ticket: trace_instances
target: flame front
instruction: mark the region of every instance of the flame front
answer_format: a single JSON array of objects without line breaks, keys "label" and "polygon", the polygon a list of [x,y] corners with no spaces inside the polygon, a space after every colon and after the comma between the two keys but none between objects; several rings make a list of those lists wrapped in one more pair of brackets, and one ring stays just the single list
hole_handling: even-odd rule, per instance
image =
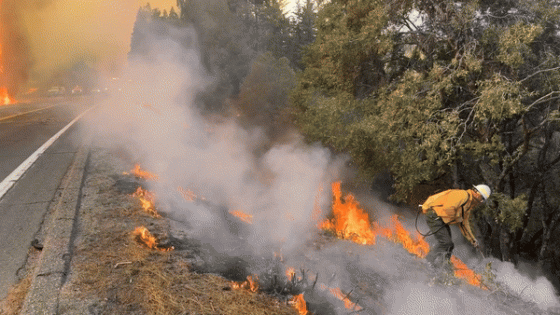
[{"label": "flame front", "polygon": [[323,222],[319,223],[319,228],[321,229],[334,231],[339,238],[351,240],[359,244],[368,245],[375,244],[375,233],[370,223],[368,214],[359,207],[359,203],[355,200],[353,195],[348,194],[343,202],[341,198],[342,196],[340,186],[340,182],[336,182],[332,184],[333,197],[334,197],[332,208],[334,218]]},{"label": "flame front", "polygon": [[252,224],[252,220],[253,216],[249,214],[244,213],[241,211],[230,211],[229,213],[238,218],[242,221],[249,224]]},{"label": "flame front", "polygon": [[478,287],[482,289],[487,290],[487,288],[482,284],[481,280],[481,276],[477,274],[472,270],[468,268],[466,264],[461,261],[460,259],[453,255],[450,260],[453,265],[454,269],[454,273],[456,277],[465,280],[469,284]]},{"label": "flame front", "polygon": [[402,244],[405,249],[411,253],[419,257],[425,257],[429,251],[429,245],[418,232],[414,240],[409,233],[404,227],[396,215],[391,217],[391,227],[387,228],[382,227],[376,222],[370,223],[369,216],[364,210],[360,208],[359,204],[351,194],[347,194],[342,202],[342,195],[339,182],[332,183],[333,199],[332,210],[334,218],[320,223],[318,228],[333,231],[339,238],[351,240],[356,243],[364,245],[371,245],[375,244],[376,236],[381,236]]},{"label": "flame front", "polygon": [[259,277],[255,276],[255,280],[253,280],[253,276],[247,276],[247,280],[246,280],[242,282],[231,282],[231,285],[232,289],[245,289],[251,292],[257,292],[259,288],[258,282],[258,278]]},{"label": "flame front", "polygon": [[207,200],[202,196],[198,196],[192,191],[179,186],[177,189],[177,190],[185,200],[190,201],[195,201],[196,199],[203,200]]},{"label": "flame front", "polygon": [[303,294],[300,294],[295,296],[294,297],[291,301],[293,303],[293,307],[297,310],[299,315],[306,315],[310,313],[308,312],[306,302],[303,296]]},{"label": "flame front", "polygon": [[[336,287],[337,288],[327,288],[330,293],[335,297],[340,300],[344,302],[345,308],[354,310],[355,311],[360,311],[362,308],[357,304],[353,302],[348,298],[348,294],[344,295],[340,288]],[[322,289],[326,289],[326,288],[323,284]]]},{"label": "flame front", "polygon": [[135,229],[132,233],[133,236],[139,241],[146,246],[151,249],[155,249],[161,251],[170,251],[174,249],[173,247],[167,248],[162,248],[158,246],[158,243],[156,238],[150,233],[148,229],[143,226],[140,226]]},{"label": "flame front", "polygon": [[401,243],[406,250],[415,255],[419,257],[424,258],[428,254],[429,250],[429,245],[420,234],[421,233],[416,232],[416,236],[413,240],[409,233],[398,219],[398,218],[395,214],[391,219],[393,227],[396,231],[395,236],[397,241]]},{"label": "flame front", "polygon": [[135,164],[134,169],[131,170],[131,174],[138,178],[149,180],[157,181],[159,179],[158,175],[151,173],[142,169],[141,168],[139,164]]},{"label": "flame front", "polygon": [[157,218],[161,217],[155,208],[155,198],[154,194],[148,191],[143,189],[139,186],[136,191],[131,196],[135,197],[140,200],[142,207],[144,211]]}]

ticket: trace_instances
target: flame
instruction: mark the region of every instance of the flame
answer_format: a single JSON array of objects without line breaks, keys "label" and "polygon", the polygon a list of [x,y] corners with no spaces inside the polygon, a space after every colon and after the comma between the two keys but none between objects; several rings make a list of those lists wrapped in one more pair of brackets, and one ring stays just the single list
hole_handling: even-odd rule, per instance
[{"label": "flame", "polygon": [[294,279],[295,275],[295,269],[292,267],[288,267],[290,268],[287,268],[286,272],[286,276],[287,276],[289,281],[292,281]]},{"label": "flame", "polygon": [[308,312],[306,302],[303,296],[303,294],[300,294],[295,296],[294,297],[291,301],[293,303],[293,307],[297,310],[299,315],[306,315],[310,313]]},{"label": "flame", "polygon": [[3,105],[7,105],[15,103],[15,100],[9,96],[8,92],[6,87],[2,86],[0,86],[0,106]]},{"label": "flame", "polygon": [[253,280],[253,276],[247,276],[247,280],[246,280],[242,282],[231,282],[231,285],[232,289],[245,289],[251,292],[257,292],[259,288],[258,281],[258,277],[254,274],[255,280]]},{"label": "flame", "polygon": [[322,284],[321,287],[322,290],[327,290],[335,297],[340,300],[344,302],[345,308],[355,310],[353,311],[358,311],[362,309],[359,305],[353,302],[348,298],[350,294],[344,294],[341,289],[337,287],[335,288],[330,288]]},{"label": "flame", "polygon": [[229,213],[236,217],[237,217],[242,221],[249,224],[252,224],[252,220],[253,216],[249,214],[246,214],[241,211],[230,211]]},{"label": "flame", "polygon": [[184,199],[188,201],[193,201],[197,199],[204,200],[206,199],[203,197],[198,197],[193,191],[186,189],[183,188],[179,186],[177,189]]},{"label": "flame", "polygon": [[426,256],[429,251],[429,245],[419,233],[416,233],[414,240],[399,220],[397,215],[391,216],[391,227],[382,227],[376,222],[370,223],[369,216],[364,210],[360,208],[359,204],[351,194],[347,194],[342,202],[342,195],[339,182],[332,183],[333,199],[332,211],[334,218],[319,223],[318,228],[333,231],[339,238],[351,240],[356,243],[364,245],[371,245],[375,244],[377,236],[381,236],[402,244],[406,250],[415,255],[422,258]]},{"label": "flame", "polygon": [[335,232],[339,238],[351,240],[357,243],[365,245],[375,244],[375,234],[370,223],[368,214],[359,208],[359,203],[355,200],[353,195],[348,194],[343,202],[341,199],[340,181],[332,184],[332,188],[334,200],[333,201],[332,210],[334,217],[333,219],[318,223],[320,229],[331,230]]},{"label": "flame", "polygon": [[[6,87],[4,86],[0,86],[0,106],[2,105],[6,105],[15,103],[14,99],[10,97],[10,96]],[[4,71],[2,54],[1,37],[0,38],[0,75],[3,75]],[[0,6],[1,4],[1,0],[0,1]],[[0,36],[2,36],[1,32]]]},{"label": "flame", "polygon": [[403,226],[395,214],[391,219],[393,225],[396,231],[395,237],[403,246],[407,251],[419,257],[424,258],[428,254],[429,250],[429,245],[420,234],[416,231],[416,236],[414,240],[410,237],[410,234]]},{"label": "flame", "polygon": [[157,240],[148,230],[148,229],[143,226],[140,226],[135,229],[132,233],[132,234],[138,241],[142,243],[146,246],[151,249],[155,249],[161,251],[170,251],[174,249],[174,247],[164,248],[159,247],[158,244]]},{"label": "flame", "polygon": [[158,175],[154,174],[144,170],[142,170],[139,164],[135,164],[134,169],[131,170],[132,175],[137,176],[135,177],[147,180],[152,180],[156,181],[159,179]]},{"label": "flame", "polygon": [[144,211],[157,218],[161,217],[155,208],[155,195],[152,193],[139,187],[138,187],[136,191],[132,194],[132,196],[137,198],[140,200],[142,207]]},{"label": "flame", "polygon": [[458,278],[465,280],[469,284],[478,287],[482,289],[487,290],[486,286],[483,285],[481,281],[481,276],[477,274],[472,270],[468,268],[466,264],[461,261],[460,259],[453,255],[450,260],[453,265],[454,269],[454,275]]}]

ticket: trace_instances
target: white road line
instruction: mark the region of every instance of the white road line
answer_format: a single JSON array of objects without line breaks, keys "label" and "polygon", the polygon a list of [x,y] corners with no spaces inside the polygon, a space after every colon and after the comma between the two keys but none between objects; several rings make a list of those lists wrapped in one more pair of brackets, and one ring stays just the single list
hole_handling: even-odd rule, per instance
[{"label": "white road line", "polygon": [[21,177],[36,160],[68,129],[94,107],[92,107],[83,112],[58,132],[41,146],[20,165],[9,175],[0,183],[0,200],[4,195]]}]

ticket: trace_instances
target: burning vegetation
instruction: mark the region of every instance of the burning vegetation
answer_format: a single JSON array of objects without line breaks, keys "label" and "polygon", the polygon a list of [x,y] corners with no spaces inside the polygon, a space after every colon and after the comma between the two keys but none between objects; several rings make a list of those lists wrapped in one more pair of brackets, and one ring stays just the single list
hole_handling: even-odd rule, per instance
[{"label": "burning vegetation", "polygon": [[[138,178],[146,180],[158,181],[159,180],[159,176],[142,169],[140,165],[141,164],[136,163],[134,167],[129,173]],[[129,174],[127,173],[125,172],[125,174]]]},{"label": "burning vegetation", "polygon": [[143,226],[140,226],[135,229],[132,233],[133,237],[137,240],[137,242],[145,246],[150,249],[153,249],[161,251],[170,251],[174,249],[173,247],[161,247],[159,244],[157,239],[150,233],[148,229]]},{"label": "burning vegetation", "polygon": [[158,218],[162,217],[161,216],[157,211],[155,207],[155,195],[151,192],[146,190],[139,186],[136,191],[132,194],[132,196],[138,199],[141,203],[141,205],[144,211],[154,217]]},{"label": "burning vegetation", "polygon": [[[332,183],[333,199],[332,210],[333,218],[319,223],[318,228],[334,233],[338,238],[350,240],[356,243],[364,245],[374,245],[377,236],[384,237],[394,242],[399,243],[410,253],[418,257],[423,258],[427,255],[430,249],[428,244],[417,231],[414,238],[411,234],[402,224],[397,215],[392,215],[389,227],[382,227],[376,222],[370,222],[368,214],[359,205],[352,194],[347,194],[343,198],[339,182]],[[453,268],[453,272],[456,277],[464,280],[469,284],[487,290],[486,286],[481,283],[481,276],[470,269],[457,256],[452,256],[451,261]]]},{"label": "burning vegetation", "polygon": [[237,210],[235,211],[230,211],[229,213],[234,216],[236,217],[243,222],[250,224],[252,224],[253,215],[247,214],[241,211]]}]

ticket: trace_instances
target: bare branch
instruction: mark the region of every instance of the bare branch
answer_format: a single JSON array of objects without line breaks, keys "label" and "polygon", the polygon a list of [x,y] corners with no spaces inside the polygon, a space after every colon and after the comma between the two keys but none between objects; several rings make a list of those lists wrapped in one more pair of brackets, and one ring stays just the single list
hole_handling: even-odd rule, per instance
[{"label": "bare branch", "polygon": [[541,73],[547,72],[551,71],[560,70],[560,67],[557,67],[548,69],[540,70],[530,75],[519,81],[521,83]]}]

